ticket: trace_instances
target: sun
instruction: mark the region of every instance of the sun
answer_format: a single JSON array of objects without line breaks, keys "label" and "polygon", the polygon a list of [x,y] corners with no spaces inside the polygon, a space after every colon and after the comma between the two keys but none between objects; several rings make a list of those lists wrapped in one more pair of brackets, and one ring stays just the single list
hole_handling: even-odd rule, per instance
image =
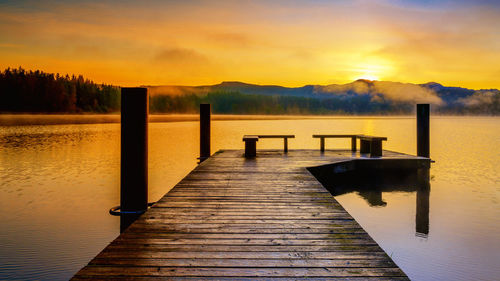
[{"label": "sun", "polygon": [[379,80],[379,77],[375,75],[371,74],[364,74],[359,76],[355,79],[357,80],[361,79],[366,80],[375,81]]},{"label": "sun", "polygon": [[364,61],[357,63],[353,63],[351,68],[352,76],[350,76],[356,80],[361,79],[373,81],[380,81],[380,79],[383,79],[389,75],[393,72],[393,68],[391,62],[381,58],[372,58],[368,59],[364,58]]}]

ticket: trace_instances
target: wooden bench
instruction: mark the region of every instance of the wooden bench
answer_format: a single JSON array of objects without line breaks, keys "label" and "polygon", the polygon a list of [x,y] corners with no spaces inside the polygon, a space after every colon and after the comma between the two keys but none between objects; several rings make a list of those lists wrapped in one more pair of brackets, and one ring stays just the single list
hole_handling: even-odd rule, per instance
[{"label": "wooden bench", "polygon": [[356,137],[360,139],[360,153],[370,153],[371,158],[372,157],[377,156],[382,156],[382,141],[387,141],[387,137],[380,137],[363,135],[359,135]]},{"label": "wooden bench", "polygon": [[320,138],[320,148],[321,152],[324,152],[325,150],[325,138],[350,138],[351,140],[351,149],[353,152],[357,150],[356,145],[357,144],[356,139],[359,135],[349,135],[343,134],[341,135],[313,135],[313,138]]},{"label": "wooden bench", "polygon": [[360,134],[356,135],[346,134],[339,134],[335,135],[313,135],[313,138],[320,138],[320,148],[321,152],[325,152],[325,138],[351,138],[351,149],[354,153],[357,149],[357,139],[360,139],[360,153],[370,153],[370,157],[378,156],[382,156],[382,141],[386,141],[388,139],[385,137],[369,136]]},{"label": "wooden bench", "polygon": [[295,138],[295,135],[245,135],[243,136],[243,140],[245,143],[245,157],[248,158],[252,158],[256,156],[256,143],[259,139],[264,138],[283,138],[284,142],[284,152],[287,153],[288,151],[288,138]]}]

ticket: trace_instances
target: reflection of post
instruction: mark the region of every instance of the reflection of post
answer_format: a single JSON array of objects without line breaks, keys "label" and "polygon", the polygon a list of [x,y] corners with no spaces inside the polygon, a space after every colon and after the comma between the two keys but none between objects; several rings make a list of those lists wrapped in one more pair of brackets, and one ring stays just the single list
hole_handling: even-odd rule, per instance
[{"label": "reflection of post", "polygon": [[121,217],[120,232],[124,231],[132,222],[139,217],[141,212],[147,209],[148,201],[148,125],[149,111],[148,94],[146,88],[121,88],[121,196],[120,203],[122,212]]},{"label": "reflection of post", "polygon": [[416,207],[416,236],[427,237],[429,233],[429,204],[430,190],[429,173],[429,169],[419,169],[418,172],[417,186]]},{"label": "reflection of post", "polygon": [[210,142],[210,132],[211,104],[200,104],[200,158],[200,163],[209,158],[211,153]]},{"label": "reflection of post", "polygon": [[387,205],[387,204],[382,198],[382,192],[379,190],[368,190],[370,191],[365,191],[359,192],[359,195],[363,197],[368,202],[370,206],[374,207],[375,206],[383,207]]}]

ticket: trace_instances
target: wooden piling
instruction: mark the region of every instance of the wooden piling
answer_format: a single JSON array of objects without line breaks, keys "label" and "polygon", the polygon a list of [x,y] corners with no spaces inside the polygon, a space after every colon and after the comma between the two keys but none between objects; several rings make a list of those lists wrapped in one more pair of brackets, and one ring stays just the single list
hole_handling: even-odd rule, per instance
[{"label": "wooden piling", "polygon": [[430,121],[430,104],[417,104],[417,155],[420,156],[430,158],[430,131],[429,133],[430,127],[429,123]]},{"label": "wooden piling", "polygon": [[[121,196],[120,201],[121,211],[125,213],[121,215],[121,231],[125,230],[140,214],[133,213],[147,210],[148,200],[148,135],[149,101],[147,90],[146,88],[121,88]],[[133,214],[125,214],[130,211]]]},{"label": "wooden piling", "polygon": [[211,154],[210,140],[211,110],[211,104],[200,104],[200,159],[199,157],[200,163],[207,159]]}]

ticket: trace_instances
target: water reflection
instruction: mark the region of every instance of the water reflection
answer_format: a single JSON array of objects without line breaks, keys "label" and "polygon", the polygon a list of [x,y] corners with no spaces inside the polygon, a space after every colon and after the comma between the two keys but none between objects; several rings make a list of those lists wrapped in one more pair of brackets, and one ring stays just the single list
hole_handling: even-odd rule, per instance
[{"label": "water reflection", "polygon": [[[119,234],[119,218],[108,215],[109,207],[119,205],[120,167],[120,124],[92,124],[86,125],[15,126],[0,128],[0,246],[0,280],[67,280]],[[370,207],[357,197],[357,191],[336,198],[407,274],[413,280],[493,280],[500,276],[500,238],[498,234],[500,223],[500,149],[492,149],[498,146],[500,117],[443,117],[433,116],[431,134],[432,157],[437,161],[432,168],[433,179],[430,211],[428,205],[429,187],[407,193],[383,191],[383,201],[388,202],[385,207]],[[242,149],[241,136],[248,133],[271,134],[295,134],[296,138],[288,144],[290,149],[319,149],[318,140],[311,138],[311,134],[367,134],[387,136],[389,140],[384,148],[414,155],[416,134],[414,118],[381,117],[339,118],[335,117],[299,120],[257,120],[213,121],[212,152],[222,149]],[[165,193],[195,167],[199,150],[198,135],[199,131],[198,122],[174,122],[170,123],[152,123],[150,128],[149,197],[153,201],[160,199]],[[327,142],[327,148],[349,148],[349,141],[332,139]],[[282,140],[269,140],[258,145],[263,149],[282,148]],[[414,231],[427,234],[429,222],[432,226],[432,239],[414,239]],[[418,196],[417,215],[414,214],[416,200]]]},{"label": "water reflection", "polygon": [[429,168],[413,169],[361,170],[355,170],[339,173],[325,171],[329,168],[316,167],[310,170],[315,176],[330,192],[334,196],[355,192],[362,198],[372,207],[384,207],[388,205],[383,199],[382,192],[416,192],[416,206],[415,229],[415,236],[426,238],[429,234],[429,211],[430,181]]},{"label": "water reflection", "polygon": [[416,230],[416,236],[423,237],[427,237],[429,233],[429,212],[430,182],[429,169],[419,169],[417,172],[416,209],[416,216],[415,220]]}]

